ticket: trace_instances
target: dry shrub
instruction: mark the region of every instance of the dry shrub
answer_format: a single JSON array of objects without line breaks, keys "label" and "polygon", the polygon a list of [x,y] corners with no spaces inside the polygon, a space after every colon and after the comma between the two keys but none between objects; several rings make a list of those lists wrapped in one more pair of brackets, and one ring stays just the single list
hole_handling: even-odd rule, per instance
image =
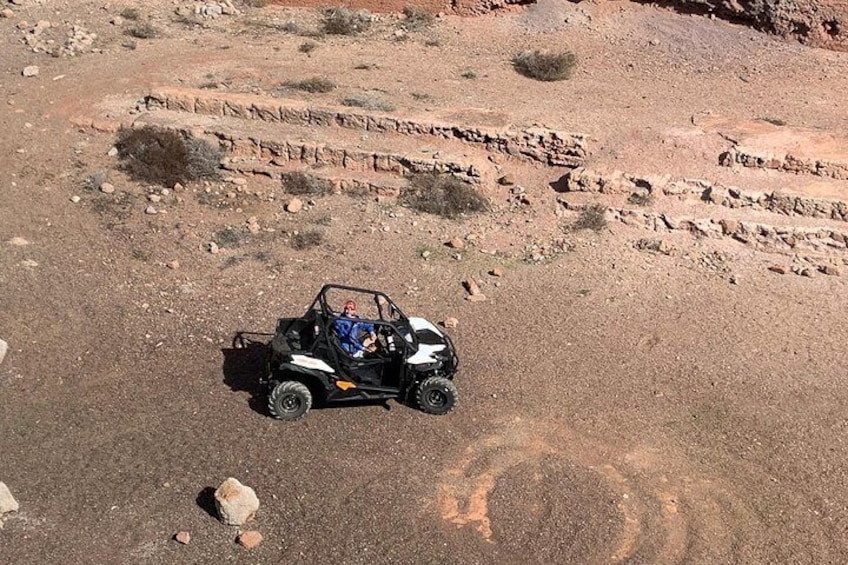
[{"label": "dry shrub", "polygon": [[630,194],[627,201],[631,204],[639,206],[650,206],[653,202],[653,197],[651,193],[646,191],[637,191]]},{"label": "dry shrub", "polygon": [[319,246],[323,243],[324,239],[323,232],[314,229],[294,234],[291,239],[291,246],[296,250],[303,250]]},{"label": "dry shrub", "polygon": [[587,229],[598,232],[604,229],[607,225],[606,214],[607,208],[600,204],[591,204],[582,210],[576,221],[570,227],[572,231],[584,230]]},{"label": "dry shrub", "polygon": [[319,46],[316,42],[308,41],[301,44],[298,48],[299,52],[308,54],[315,50]]},{"label": "dry shrub", "polygon": [[239,247],[246,234],[244,232],[230,226],[228,226],[215,232],[212,239],[219,247],[224,248],[233,249]]},{"label": "dry shrub", "polygon": [[135,129],[123,129],[118,134],[116,144],[122,164],[122,168],[134,179],[170,187],[177,183],[185,183],[193,180],[216,177],[221,155],[220,149],[203,140],[181,134],[176,131],[148,126]]},{"label": "dry shrub", "polygon": [[434,21],[434,18],[432,14],[422,9],[411,6],[407,6],[402,10],[405,17],[402,23],[402,27],[409,31],[418,31],[431,27]]},{"label": "dry shrub", "polygon": [[135,8],[125,8],[120,12],[120,16],[126,20],[131,21],[135,21],[139,20],[140,16],[139,11]]},{"label": "dry shrub", "polygon": [[326,93],[331,91],[336,88],[336,84],[327,78],[321,77],[313,77],[311,78],[299,81],[291,81],[284,83],[284,86],[290,88],[311,93]]},{"label": "dry shrub", "polygon": [[520,52],[513,60],[513,65],[517,72],[527,77],[542,81],[555,81],[569,79],[577,61],[576,55],[568,51],[560,53],[554,53],[547,51],[536,50]]},{"label": "dry shrub", "polygon": [[242,0],[245,5],[249,7],[258,8],[262,8],[267,6],[270,4],[270,0]]},{"label": "dry shrub", "polygon": [[158,30],[150,24],[145,22],[146,23],[138,23],[124,30],[124,34],[137,39],[151,39],[157,37],[159,34]]},{"label": "dry shrub", "polygon": [[371,17],[370,13],[364,10],[358,11],[354,11],[344,7],[335,7],[324,10],[321,22],[321,30],[328,35],[354,35],[362,32],[368,29],[371,23]]},{"label": "dry shrub", "polygon": [[367,94],[363,94],[359,95],[351,96],[342,100],[342,105],[350,107],[357,107],[369,110],[389,112],[395,110],[394,106],[371,95]]},{"label": "dry shrub", "polygon": [[402,192],[400,198],[402,203],[418,211],[437,215],[449,218],[455,218],[463,214],[470,214],[484,211],[488,209],[488,201],[469,184],[449,175],[429,174],[421,174],[410,178],[410,184]]},{"label": "dry shrub", "polygon": [[284,174],[282,180],[282,187],[284,191],[289,194],[296,195],[319,196],[332,193],[333,187],[329,180],[319,178],[302,172],[293,172]]}]

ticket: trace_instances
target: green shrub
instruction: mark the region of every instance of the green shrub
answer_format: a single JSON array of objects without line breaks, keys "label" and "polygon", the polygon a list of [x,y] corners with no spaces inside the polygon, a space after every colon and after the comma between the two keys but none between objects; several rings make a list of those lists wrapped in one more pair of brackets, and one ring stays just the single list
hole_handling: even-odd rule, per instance
[{"label": "green shrub", "polygon": [[329,35],[354,35],[365,31],[370,27],[371,21],[371,17],[370,13],[364,10],[360,11],[354,11],[344,7],[335,7],[324,10],[321,22],[321,28],[323,32]]},{"label": "green shrub", "polygon": [[469,184],[453,176],[434,174],[421,174],[410,178],[410,184],[401,192],[400,199],[401,203],[418,211],[437,215],[449,218],[455,218],[463,214],[470,214],[484,211],[489,208],[488,201]]},{"label": "green shrub", "polygon": [[119,132],[115,146],[118,150],[122,168],[134,179],[170,187],[177,183],[182,183],[203,178],[216,178],[221,155],[220,149],[203,140],[181,134],[175,131],[148,126],[135,129],[124,129]]},{"label": "green shrub", "polygon": [[336,85],[329,79],[321,77],[314,77],[300,81],[291,81],[284,83],[284,86],[290,88],[311,93],[326,93],[331,91],[336,88]]},{"label": "green shrub", "polygon": [[555,81],[569,79],[577,61],[576,57],[572,52],[553,53],[546,51],[535,50],[520,52],[513,60],[513,65],[517,72],[527,77],[542,81]]}]

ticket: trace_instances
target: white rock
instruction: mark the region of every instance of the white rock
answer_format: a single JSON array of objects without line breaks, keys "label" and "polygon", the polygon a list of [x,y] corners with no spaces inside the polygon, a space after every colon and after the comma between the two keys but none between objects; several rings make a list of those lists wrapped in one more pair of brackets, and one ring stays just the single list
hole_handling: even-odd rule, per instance
[{"label": "white rock", "polygon": [[103,193],[108,194],[112,194],[115,192],[115,188],[112,184],[107,182],[102,182],[99,188],[99,190]]},{"label": "white rock", "polygon": [[4,340],[0,339],[0,363],[2,363],[8,350],[8,345]]},{"label": "white rock", "polygon": [[79,196],[75,195],[73,195],[70,199],[71,202],[75,204],[80,202],[81,200],[81,198]]},{"label": "white rock", "polygon": [[119,151],[118,150],[117,148],[113,146],[107,153],[107,156],[112,157],[117,156]]},{"label": "white rock", "polygon": [[19,505],[4,482],[0,482],[0,517],[4,514],[11,512],[15,512],[19,510]]},{"label": "white rock", "polygon": [[157,211],[155,207],[151,205],[145,209],[145,214],[152,215],[158,214],[157,213]]},{"label": "white rock", "polygon": [[34,65],[25,67],[22,71],[22,75],[25,77],[33,77],[39,75],[39,67]]},{"label": "white rock", "polygon": [[8,243],[15,246],[24,246],[29,245],[29,241],[21,237],[13,237],[12,239],[8,240]]},{"label": "white rock", "polygon": [[150,202],[155,203],[159,203],[161,200],[161,196],[156,194],[149,194],[147,198]]},{"label": "white rock", "polygon": [[226,524],[239,526],[251,519],[259,508],[259,501],[253,489],[244,485],[234,478],[228,478],[219,486],[214,495],[217,510],[221,521]]}]

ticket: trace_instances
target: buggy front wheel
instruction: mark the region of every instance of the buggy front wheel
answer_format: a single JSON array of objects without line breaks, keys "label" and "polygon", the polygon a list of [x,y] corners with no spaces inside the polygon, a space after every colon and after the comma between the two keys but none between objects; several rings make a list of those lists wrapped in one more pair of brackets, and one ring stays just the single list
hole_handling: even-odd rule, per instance
[{"label": "buggy front wheel", "polygon": [[453,382],[447,378],[441,377],[430,377],[421,382],[416,391],[416,399],[421,410],[426,413],[436,415],[444,415],[451,411],[456,405],[458,401],[458,392]]},{"label": "buggy front wheel", "polygon": [[297,420],[305,416],[311,407],[312,403],[312,396],[308,388],[302,383],[295,381],[283,381],[274,388],[269,397],[269,411],[277,419],[290,421]]}]

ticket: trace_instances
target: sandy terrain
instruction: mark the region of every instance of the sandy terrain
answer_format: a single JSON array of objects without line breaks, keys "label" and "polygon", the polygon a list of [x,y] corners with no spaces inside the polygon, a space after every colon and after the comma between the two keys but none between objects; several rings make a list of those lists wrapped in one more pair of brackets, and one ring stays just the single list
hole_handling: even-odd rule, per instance
[{"label": "sandy terrain", "polygon": [[[725,22],[630,4],[548,2],[480,18],[444,17],[426,31],[397,33],[397,18],[385,15],[364,36],[309,38],[282,29],[288,21],[312,30],[318,20],[314,10],[240,7],[241,13],[212,19],[174,13],[181,5],[156,0],[137,7],[139,19],[110,22],[130,4],[25,0],[0,21],[0,251],[0,336],[10,347],[0,367],[0,477],[21,504],[0,529],[0,561],[7,563],[843,563],[848,561],[848,436],[845,414],[846,273],[845,220],[800,208],[790,215],[654,190],[649,204],[634,206],[624,191],[560,193],[552,189],[570,171],[435,138],[279,127],[279,135],[402,153],[448,154],[480,164],[479,190],[491,200],[492,211],[454,221],[400,207],[392,196],[333,194],[291,215],[278,180],[223,170],[221,180],[169,192],[128,179],[109,155],[119,123],[163,119],[213,127],[229,121],[147,108],[144,96],[163,86],[338,108],[343,97],[367,94],[394,106],[391,115],[490,128],[544,127],[589,136],[586,171],[708,181],[764,193],[847,201],[848,181],[840,175],[848,126],[848,56],[776,40]],[[381,288],[409,311],[436,321],[457,317],[460,407],[442,418],[396,403],[313,410],[303,421],[287,424],[270,418],[251,362],[228,345],[236,330],[270,331],[279,316],[300,314],[326,281]],[[262,506],[249,528],[262,532],[264,543],[249,551],[233,543],[238,531],[215,520],[209,491],[231,475],[256,490]],[[572,80],[544,83],[518,76],[509,63],[518,50],[550,46],[571,49],[580,61]],[[74,24],[97,36],[73,56],[35,53],[22,41],[42,19],[52,23],[40,35],[61,45]],[[809,173],[720,163],[723,152],[780,158],[804,148],[803,157],[829,164]],[[761,237],[699,231],[693,218],[748,222],[795,231],[791,243],[775,229]],[[610,207],[602,230],[569,230],[586,203]],[[338,85],[330,94],[308,94],[280,88],[282,83],[321,75]],[[300,251],[289,245],[295,232],[319,230],[323,243]],[[637,213],[673,216],[681,230],[629,221]],[[461,280],[477,278],[489,300],[467,302]],[[140,40],[124,33],[139,22],[150,22],[158,37]],[[86,181],[104,171],[116,192],[102,194]],[[799,242],[802,230],[828,230],[821,243]],[[243,121],[244,139],[273,126]],[[181,529],[192,533],[189,546],[171,539]],[[523,191],[494,181],[508,173]],[[466,240],[461,252],[443,245],[456,237]],[[307,40],[318,44],[308,55],[298,49]],[[30,64],[39,66],[38,76],[21,75]]]}]

